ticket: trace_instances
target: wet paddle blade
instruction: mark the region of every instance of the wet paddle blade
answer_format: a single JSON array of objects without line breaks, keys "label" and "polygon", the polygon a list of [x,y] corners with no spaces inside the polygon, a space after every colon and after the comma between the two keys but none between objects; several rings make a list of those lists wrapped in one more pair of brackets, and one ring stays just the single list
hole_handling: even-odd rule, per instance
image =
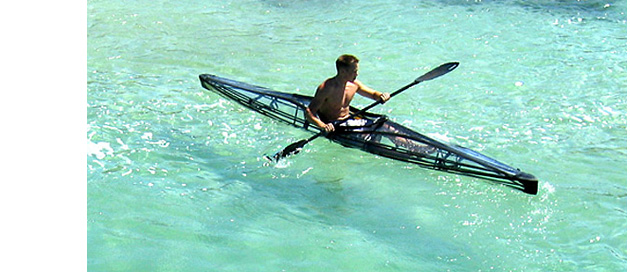
[{"label": "wet paddle blade", "polygon": [[418,83],[436,78],[445,74],[453,70],[458,67],[459,63],[457,62],[449,62],[451,63],[447,63],[443,64],[429,72],[419,77],[415,80],[415,83]]},{"label": "wet paddle blade", "polygon": [[287,156],[296,154],[300,152],[304,146],[305,145],[310,141],[306,139],[303,139],[290,145],[286,147],[281,151],[273,155],[272,157],[266,156],[267,159],[274,162],[278,162],[281,159],[287,157]]}]

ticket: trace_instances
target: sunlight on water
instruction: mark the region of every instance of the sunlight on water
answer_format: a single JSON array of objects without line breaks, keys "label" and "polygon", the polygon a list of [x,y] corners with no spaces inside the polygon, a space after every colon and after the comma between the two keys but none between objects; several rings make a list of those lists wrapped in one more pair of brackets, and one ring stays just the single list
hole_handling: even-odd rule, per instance
[{"label": "sunlight on water", "polygon": [[[87,151],[88,269],[110,271],[200,270],[213,271],[445,271],[625,271],[627,259],[627,102],[626,1],[423,1],[419,3],[400,1],[271,1],[250,0],[215,3],[88,1]],[[323,138],[311,142],[298,154],[271,164],[264,157],[311,135],[269,119],[201,88],[198,74],[210,73],[281,91],[312,95],[320,81],[335,74],[334,59],[342,53],[353,53],[361,59],[360,80],[379,91],[393,92],[439,64],[458,60],[461,66],[447,75],[418,85],[373,110],[431,137],[470,148],[536,175],[540,179],[538,196],[531,196],[492,182],[425,169],[339,146]],[[352,104],[360,108],[371,102],[359,97]]]}]

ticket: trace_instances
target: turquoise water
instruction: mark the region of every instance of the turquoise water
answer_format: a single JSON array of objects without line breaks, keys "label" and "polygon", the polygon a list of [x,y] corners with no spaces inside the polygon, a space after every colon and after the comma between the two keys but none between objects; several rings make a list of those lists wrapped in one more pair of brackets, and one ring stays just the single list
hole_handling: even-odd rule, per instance
[{"label": "turquoise water", "polygon": [[[254,0],[199,3],[195,1],[88,1],[87,88],[87,269],[94,271],[594,271],[626,271],[627,263],[627,37],[627,1],[273,1]],[[374,109],[420,132],[466,146],[536,175],[540,180],[538,195],[533,196],[487,181],[428,170],[338,146],[321,138],[311,143],[305,151],[277,165],[267,165],[262,157],[309,135],[256,114],[201,88],[197,74],[211,73],[283,91],[311,94],[322,80],[334,74],[334,59],[342,53],[355,53],[361,60],[360,80],[378,90],[391,92],[444,62],[459,61],[461,66],[446,76],[420,84]],[[353,103],[359,107],[371,102],[358,97]]]}]

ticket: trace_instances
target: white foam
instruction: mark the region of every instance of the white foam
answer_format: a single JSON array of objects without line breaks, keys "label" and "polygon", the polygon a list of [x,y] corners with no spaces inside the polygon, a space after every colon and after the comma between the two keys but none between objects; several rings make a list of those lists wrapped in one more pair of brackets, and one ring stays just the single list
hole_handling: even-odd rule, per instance
[{"label": "white foam", "polygon": [[113,156],[113,149],[112,149],[110,144],[106,142],[101,142],[95,143],[89,140],[87,140],[87,155],[90,156],[96,156],[97,159],[102,159],[109,155],[109,156]]}]

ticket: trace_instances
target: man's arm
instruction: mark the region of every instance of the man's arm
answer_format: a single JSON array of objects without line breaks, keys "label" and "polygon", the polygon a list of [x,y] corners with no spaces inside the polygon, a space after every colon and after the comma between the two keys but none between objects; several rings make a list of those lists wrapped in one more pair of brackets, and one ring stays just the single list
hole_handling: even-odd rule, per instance
[{"label": "man's arm", "polygon": [[308,106],[305,111],[306,112],[306,116],[309,121],[325,131],[328,132],[334,131],[334,126],[331,124],[325,124],[322,120],[318,118],[316,114],[326,99],[324,92],[322,90],[324,82],[318,88],[314,97]]},{"label": "man's arm", "polygon": [[370,98],[376,101],[380,101],[385,102],[390,99],[390,94],[388,93],[382,93],[375,90],[365,85],[361,82],[357,80],[353,81],[358,87],[358,88],[357,92],[361,95],[365,97]]}]

